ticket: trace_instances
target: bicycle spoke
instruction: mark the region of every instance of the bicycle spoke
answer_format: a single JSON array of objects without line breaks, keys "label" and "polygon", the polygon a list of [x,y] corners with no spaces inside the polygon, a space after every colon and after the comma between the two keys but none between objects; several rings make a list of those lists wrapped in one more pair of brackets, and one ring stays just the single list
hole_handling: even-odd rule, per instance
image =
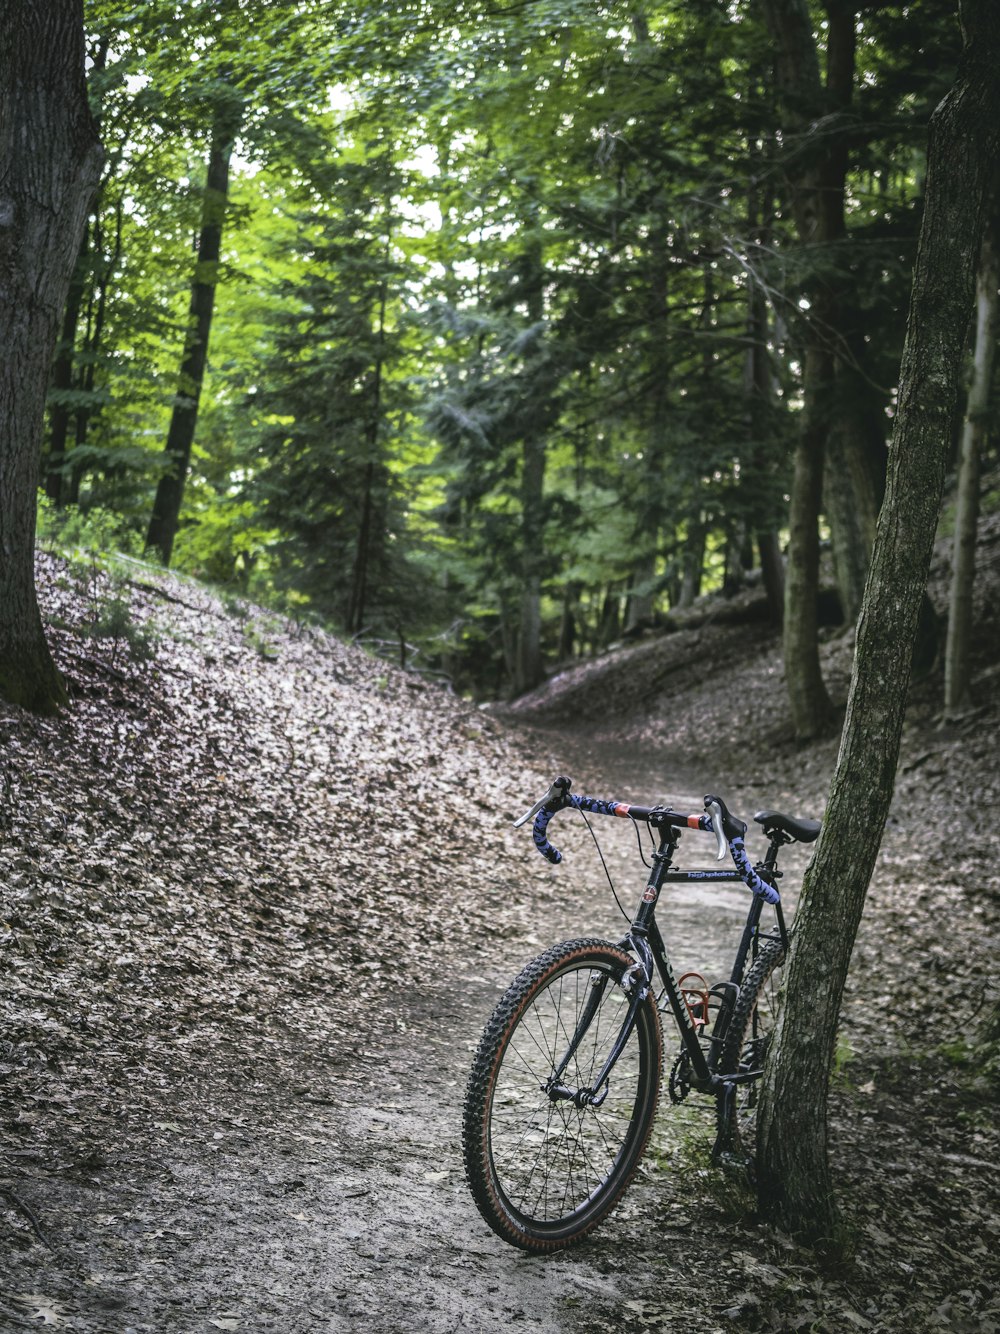
[{"label": "bicycle spoke", "polygon": [[512,1203],[533,1217],[556,1218],[590,1199],[607,1175],[625,1141],[634,1106],[638,1064],[627,1048],[613,1071],[607,1097],[601,1107],[578,1107],[569,1099],[553,1102],[545,1090],[575,1039],[579,1043],[558,1079],[572,1090],[591,1089],[627,1013],[627,1000],[614,983],[608,982],[586,1033],[579,1036],[578,1027],[592,997],[595,972],[588,966],[559,977],[527,1006],[505,1055],[495,1088],[491,1137],[496,1173]]}]

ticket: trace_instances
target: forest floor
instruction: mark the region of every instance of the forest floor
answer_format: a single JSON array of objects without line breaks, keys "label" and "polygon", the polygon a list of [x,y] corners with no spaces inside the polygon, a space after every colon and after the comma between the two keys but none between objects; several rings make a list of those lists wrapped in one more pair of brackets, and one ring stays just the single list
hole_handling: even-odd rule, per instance
[{"label": "forest floor", "polygon": [[[714,787],[746,818],[764,804],[819,817],[837,751],[833,740],[801,748],[789,741],[778,645],[747,595],[696,624],[569,669],[514,709],[479,709],[338,641],[137,565],[120,578],[42,553],[37,574],[52,645],[72,688],[72,708],[54,720],[0,707],[0,1332],[50,1327],[93,1334],[204,1334],[214,1331],[564,1331],[982,1331],[1000,1331],[1000,1135],[996,1088],[976,1049],[977,1026],[995,998],[999,897],[1000,527],[983,524],[975,709],[960,725],[942,726],[934,674],[913,686],[894,804],[854,956],[831,1106],[831,1158],[851,1245],[835,1265],[759,1224],[748,1199],[708,1164],[711,1111],[661,1105],[656,1149],[618,1210],[581,1247],[544,1259],[509,1249],[482,1223],[463,1181],[459,1129],[470,1058],[489,1010],[520,965],[553,941],[587,933],[620,936],[622,926],[586,832],[567,818],[552,829],[567,858],[552,869],[510,823],[562,771],[579,791],[636,800],[696,801]],[[666,904],[674,963],[712,969],[735,940],[743,900],[729,892]],[[617,821],[596,829],[620,893],[629,901],[642,873]],[[822,650],[831,690],[845,696],[852,643],[833,635]],[[795,848],[784,890],[792,905],[806,850]]]}]

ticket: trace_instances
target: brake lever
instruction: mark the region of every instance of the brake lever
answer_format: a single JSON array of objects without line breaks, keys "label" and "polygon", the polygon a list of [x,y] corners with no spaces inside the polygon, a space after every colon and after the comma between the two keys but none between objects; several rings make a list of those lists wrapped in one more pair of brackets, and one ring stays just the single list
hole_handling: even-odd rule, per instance
[{"label": "brake lever", "polygon": [[[545,796],[537,801],[531,808],[520,817],[514,821],[513,828],[521,827],[536,816],[542,809],[553,803],[561,803],[571,786],[571,781],[563,776],[554,780]],[[558,805],[553,808],[558,810]]]},{"label": "brake lever", "polygon": [[513,828],[519,828],[531,820],[542,810],[548,797],[544,797],[538,801],[527,811],[520,817],[514,821]]},{"label": "brake lever", "polygon": [[722,813],[718,801],[712,801],[707,804],[707,809],[712,821],[712,829],[716,836],[718,849],[717,856],[717,861],[723,861],[729,850],[723,827]]}]

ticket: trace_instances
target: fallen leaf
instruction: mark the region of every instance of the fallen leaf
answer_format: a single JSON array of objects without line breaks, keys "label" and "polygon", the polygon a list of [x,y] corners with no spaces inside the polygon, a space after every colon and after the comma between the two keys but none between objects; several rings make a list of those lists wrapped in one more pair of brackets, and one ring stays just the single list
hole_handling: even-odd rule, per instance
[{"label": "fallen leaf", "polygon": [[26,1309],[31,1319],[41,1320],[42,1324],[48,1326],[58,1326],[62,1324],[66,1313],[66,1307],[58,1300],[37,1294],[13,1294],[15,1301]]}]

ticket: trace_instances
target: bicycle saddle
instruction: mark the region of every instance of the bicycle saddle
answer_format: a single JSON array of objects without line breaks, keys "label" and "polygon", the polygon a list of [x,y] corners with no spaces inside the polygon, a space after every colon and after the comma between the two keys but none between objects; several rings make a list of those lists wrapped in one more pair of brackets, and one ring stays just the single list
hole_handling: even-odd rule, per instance
[{"label": "bicycle saddle", "polygon": [[770,835],[773,830],[783,833],[795,840],[805,843],[813,842],[818,836],[822,824],[819,820],[799,819],[775,811],[765,810],[754,814],[754,821],[760,824],[765,834]]}]

